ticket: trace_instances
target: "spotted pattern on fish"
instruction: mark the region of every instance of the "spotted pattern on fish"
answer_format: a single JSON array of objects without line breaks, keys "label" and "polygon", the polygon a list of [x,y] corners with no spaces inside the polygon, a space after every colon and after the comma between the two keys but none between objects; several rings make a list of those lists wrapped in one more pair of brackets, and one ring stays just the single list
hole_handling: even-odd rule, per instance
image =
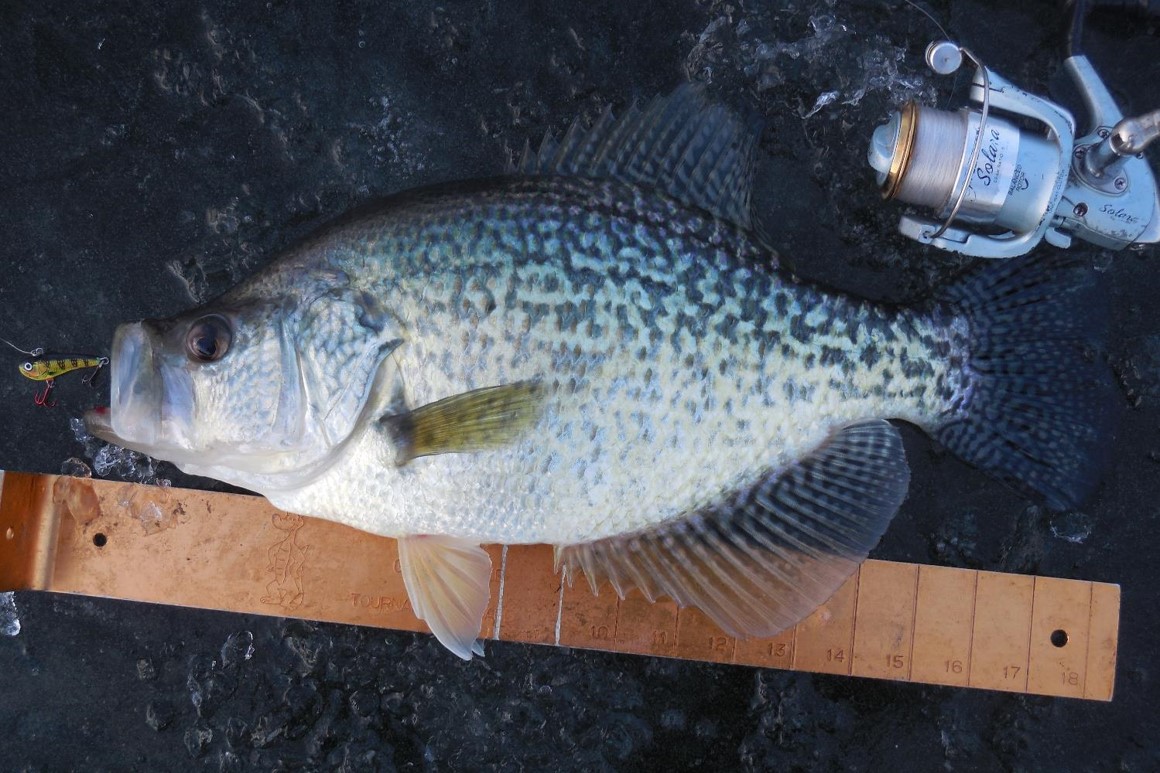
[{"label": "spotted pattern on fish", "polygon": [[[897,417],[928,425],[963,401],[966,323],[935,307],[922,311],[877,306],[800,281],[778,267],[776,258],[748,233],[652,190],[618,182],[566,178],[504,178],[410,192],[389,202],[380,212],[339,224],[302,247],[306,255],[324,254],[331,269],[390,312],[403,334],[394,359],[413,408],[468,390],[532,379],[546,384],[549,402],[537,427],[508,449],[417,459],[399,471],[382,472],[383,439],[368,434],[352,452],[369,486],[380,488],[389,512],[358,518],[365,492],[348,494],[326,479],[277,501],[281,506],[336,516],[362,529],[389,534],[415,530],[506,542],[576,542],[655,524],[701,507],[720,492],[746,484],[758,470],[782,467],[814,447],[838,427],[866,417]],[[292,256],[280,265],[293,272],[299,260]]]}]

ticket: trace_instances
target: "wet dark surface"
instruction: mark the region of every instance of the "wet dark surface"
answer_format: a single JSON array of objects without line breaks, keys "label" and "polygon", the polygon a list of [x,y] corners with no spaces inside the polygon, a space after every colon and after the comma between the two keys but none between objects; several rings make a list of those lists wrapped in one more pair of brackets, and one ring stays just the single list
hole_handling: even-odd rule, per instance
[{"label": "wet dark surface", "polygon": [[[581,116],[668,91],[687,76],[710,83],[715,96],[766,119],[756,208],[773,240],[801,272],[876,298],[909,298],[961,269],[962,262],[912,244],[894,233],[899,207],[882,204],[864,161],[865,141],[894,104],[910,96],[948,106],[951,85],[922,70],[922,49],[938,33],[928,19],[901,3],[420,3],[368,4],[5,3],[0,8],[0,223],[0,335],[23,346],[74,352],[104,352],[119,321],[169,314],[225,289],[310,229],[367,199],[416,184],[496,173],[522,145]],[[1124,594],[1115,702],[1105,704],[808,675],[491,643],[485,660],[463,664],[425,636],[79,598],[16,594],[21,632],[0,638],[0,769],[349,769],[514,767],[617,768],[1149,770],[1160,768],[1155,643],[1160,637],[1154,560],[1160,511],[1160,321],[1156,250],[1115,253],[1080,247],[1109,277],[1116,315],[1110,349],[1127,411],[1105,483],[1084,511],[1052,515],[937,450],[917,430],[905,432],[914,477],[910,496],[875,557],[1121,583]],[[0,469],[55,472],[76,456],[107,477],[213,486],[76,440],[69,421],[98,399],[75,379],[61,379],[58,408],[35,408],[30,384],[15,374],[20,355],[0,353]],[[951,33],[1011,80],[1033,92],[1065,94],[1057,42],[1062,23],[1055,3],[1015,5],[962,1],[931,7]],[[1089,23],[1089,52],[1128,114],[1160,107],[1160,38],[1155,24],[1112,17]]]}]

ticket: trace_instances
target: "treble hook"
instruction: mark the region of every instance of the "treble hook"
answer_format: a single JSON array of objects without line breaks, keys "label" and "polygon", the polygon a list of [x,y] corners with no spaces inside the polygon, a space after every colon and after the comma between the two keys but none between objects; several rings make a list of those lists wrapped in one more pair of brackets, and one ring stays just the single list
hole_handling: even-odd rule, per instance
[{"label": "treble hook", "polygon": [[34,394],[34,403],[39,406],[50,408],[56,406],[58,402],[55,400],[50,403],[48,399],[54,387],[54,380],[50,378],[45,380],[45,387],[43,392]]},{"label": "treble hook", "polygon": [[95,387],[95,380],[99,375],[102,369],[110,363],[109,357],[99,357],[97,360],[97,364],[93,370],[82,378],[82,382],[91,387]]}]

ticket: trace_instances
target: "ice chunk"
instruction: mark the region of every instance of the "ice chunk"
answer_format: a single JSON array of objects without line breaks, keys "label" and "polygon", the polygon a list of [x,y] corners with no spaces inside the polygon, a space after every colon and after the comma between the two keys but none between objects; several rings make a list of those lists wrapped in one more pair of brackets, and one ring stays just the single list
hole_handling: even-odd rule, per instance
[{"label": "ice chunk", "polygon": [[88,464],[82,460],[76,457],[71,457],[63,462],[61,467],[60,474],[67,476],[83,478],[92,478],[92,471]]},{"label": "ice chunk", "polygon": [[131,450],[112,445],[105,445],[96,454],[93,459],[93,469],[99,477],[115,476],[138,482],[150,482],[156,477],[156,461],[152,458]]},{"label": "ice chunk", "polygon": [[254,637],[250,631],[242,631],[231,634],[223,644],[220,652],[222,668],[226,670],[236,669],[242,662],[251,660],[255,652]]},{"label": "ice chunk", "polygon": [[[84,446],[86,456],[92,459],[92,467],[89,476],[93,473],[102,478],[111,477],[133,482],[157,485],[167,485],[169,481],[157,478],[157,460],[138,452],[105,443],[89,434],[82,418],[74,418],[69,421],[75,440]],[[67,460],[62,466],[62,474],[78,475],[85,477],[84,473],[89,467],[80,459],[74,457]]]},{"label": "ice chunk", "polygon": [[213,730],[204,722],[201,722],[186,730],[184,737],[184,742],[191,757],[195,759],[202,757],[206,752],[213,738]]},{"label": "ice chunk", "polygon": [[21,629],[21,624],[19,618],[13,592],[0,593],[0,634],[7,636],[15,636],[19,634]]},{"label": "ice chunk", "polygon": [[191,703],[201,718],[211,718],[222,704],[232,696],[238,687],[238,680],[234,669],[227,670],[215,659],[207,655],[198,655],[190,659],[190,669],[187,676],[186,685]]},{"label": "ice chunk", "polygon": [[802,115],[803,118],[808,118],[814,115],[824,107],[834,102],[839,98],[839,91],[827,91],[818,96],[812,109]]},{"label": "ice chunk", "polygon": [[155,731],[160,731],[170,726],[175,718],[177,712],[171,702],[163,699],[157,699],[149,702],[146,707],[145,714],[145,724]]},{"label": "ice chunk", "polygon": [[156,667],[152,659],[148,658],[140,658],[137,662],[137,668],[138,678],[142,681],[151,681],[157,678],[157,672]]},{"label": "ice chunk", "polygon": [[394,99],[389,95],[383,95],[371,99],[372,113],[377,113],[376,119],[371,122],[348,122],[347,128],[357,133],[361,141],[368,144],[370,155],[376,167],[390,167],[393,173],[406,177],[414,176],[423,171],[426,165],[425,154],[415,149],[419,142],[419,137],[414,124],[415,118]]},{"label": "ice chunk", "polygon": [[1050,531],[1054,537],[1076,544],[1082,544],[1090,535],[1093,529],[1092,518],[1082,513],[1074,511],[1066,511],[1053,515],[1050,524]]},{"label": "ice chunk", "polygon": [[167,527],[166,520],[166,516],[155,502],[148,502],[142,507],[135,514],[144,526],[146,535],[154,534],[161,531]]},{"label": "ice chunk", "polygon": [[741,14],[729,12],[711,19],[688,54],[684,66],[689,78],[710,82],[727,70],[740,71],[760,92],[788,85],[805,90],[822,88],[811,110],[803,105],[798,112],[808,118],[826,107],[857,106],[866,95],[878,92],[885,94],[891,104],[913,98],[930,103],[936,91],[907,40],[897,41],[883,34],[866,31],[846,19],[848,12],[839,5],[808,17],[808,28],[787,27],[783,17],[794,15],[792,6],[779,9],[758,7]]}]

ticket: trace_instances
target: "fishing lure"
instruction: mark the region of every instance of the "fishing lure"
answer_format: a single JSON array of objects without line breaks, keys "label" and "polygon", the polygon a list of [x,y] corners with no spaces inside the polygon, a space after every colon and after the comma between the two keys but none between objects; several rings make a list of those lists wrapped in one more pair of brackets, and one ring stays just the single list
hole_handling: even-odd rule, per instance
[{"label": "fishing lure", "polygon": [[55,378],[74,371],[92,368],[92,372],[84,376],[82,381],[92,386],[93,380],[110,361],[107,357],[93,357],[79,356],[77,357],[57,357],[46,359],[36,359],[23,362],[19,367],[21,374],[30,379],[45,382],[44,391],[34,394],[34,403],[39,406],[54,407],[58,401],[49,402],[49,397],[55,386]]},{"label": "fishing lure", "polygon": [[85,375],[81,381],[92,386],[97,375],[111,361],[106,357],[74,356],[43,358],[45,349],[24,350],[1,338],[12,348],[34,358],[23,362],[18,367],[20,374],[31,380],[45,382],[44,391],[34,394],[34,401],[37,406],[54,407],[58,401],[49,402],[50,395],[55,386],[55,379],[65,374],[79,370],[92,369],[92,372]]},{"label": "fishing lure", "polygon": [[96,369],[91,373],[86,375],[83,379],[85,383],[91,383],[93,377],[104,367],[109,364],[109,359],[105,357],[78,357],[57,357],[46,359],[36,359],[23,362],[20,366],[20,372],[27,378],[38,381],[51,381],[60,376],[73,371],[91,368]]}]

